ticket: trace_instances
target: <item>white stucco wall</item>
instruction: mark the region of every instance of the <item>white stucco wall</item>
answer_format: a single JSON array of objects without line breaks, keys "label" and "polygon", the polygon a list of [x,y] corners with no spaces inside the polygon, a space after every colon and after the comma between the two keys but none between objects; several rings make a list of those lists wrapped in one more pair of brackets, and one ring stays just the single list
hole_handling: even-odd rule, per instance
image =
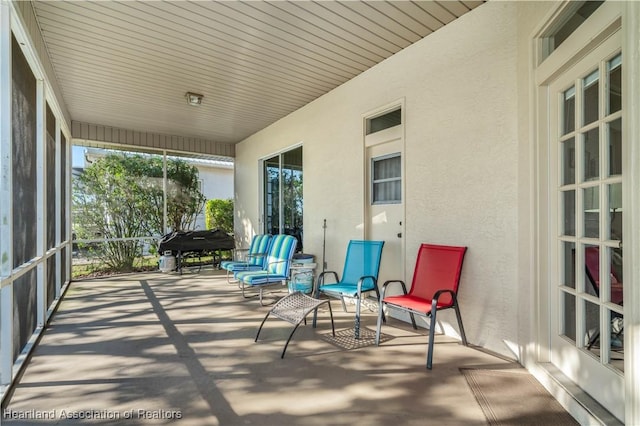
[{"label": "white stucco wall", "polygon": [[[199,177],[202,181],[202,192],[207,200],[216,199],[233,199],[234,195],[234,175],[233,164],[215,166],[217,165],[210,166],[202,164],[195,164],[199,172]],[[199,214],[196,220],[195,229],[202,230],[206,229],[206,219],[203,208],[203,212]]]},{"label": "white stucco wall", "polygon": [[[362,114],[400,99],[405,100],[406,222],[406,278],[410,282],[419,243],[426,242],[469,246],[461,284],[460,300],[467,336],[470,342],[516,358],[519,322],[528,321],[529,312],[519,312],[519,292],[529,293],[528,283],[519,283],[519,185],[523,185],[518,169],[521,158],[518,136],[517,31],[517,5],[512,2],[489,2],[449,25],[237,145],[236,156],[236,233],[259,233],[259,159],[302,142],[304,147],[304,221],[305,251],[320,256],[322,252],[322,220],[327,219],[327,260],[329,269],[341,270],[346,245],[349,239],[363,237],[358,225],[364,221],[364,158]],[[438,319],[455,325],[454,313],[444,312]]]},{"label": "white stucco wall", "polygon": [[208,200],[211,199],[233,199],[233,189],[234,185],[233,180],[234,177],[233,164],[223,167],[211,167],[198,165],[199,175],[202,180],[202,191]]}]

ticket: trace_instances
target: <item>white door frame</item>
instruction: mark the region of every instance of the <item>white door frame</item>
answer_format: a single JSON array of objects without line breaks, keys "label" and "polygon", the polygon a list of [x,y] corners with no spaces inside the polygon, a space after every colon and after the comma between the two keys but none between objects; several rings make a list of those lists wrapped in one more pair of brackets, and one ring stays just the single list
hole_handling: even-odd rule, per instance
[{"label": "white door frame", "polygon": [[[535,204],[535,214],[532,228],[534,291],[535,317],[532,322],[532,335],[536,342],[533,350],[529,354],[533,362],[527,366],[577,418],[586,419],[598,411],[589,406],[589,413],[579,403],[581,390],[572,393],[571,386],[559,385],[565,379],[550,363],[550,346],[552,318],[549,309],[550,291],[549,284],[552,280],[548,248],[550,243],[549,224],[556,212],[550,210],[550,197],[557,197],[549,191],[549,118],[548,114],[549,96],[545,82],[554,79],[554,73],[562,72],[567,67],[559,68],[558,63],[554,64],[552,56],[561,57],[566,64],[574,63],[599,44],[616,28],[622,27],[623,83],[625,96],[623,100],[623,155],[625,161],[623,183],[623,209],[634,213],[625,218],[623,233],[625,256],[624,274],[625,292],[624,318],[625,324],[625,342],[624,421],[628,424],[640,424],[640,289],[638,285],[640,277],[640,214],[640,157],[640,78],[640,4],[633,2],[625,2],[616,4],[605,4],[598,13],[606,17],[596,24],[579,28],[576,32],[585,33],[576,38],[586,41],[576,46],[568,43],[549,56],[550,60],[540,63],[539,54],[535,47],[532,51],[532,93],[534,98],[531,118],[535,120],[534,131],[532,196]],[[534,46],[540,47],[539,37],[547,30],[567,5],[562,3],[550,14],[549,18],[533,36]]]},{"label": "white door frame", "polygon": [[[371,160],[378,155],[371,157],[370,153],[376,146],[391,142],[396,144],[401,157],[401,202],[402,210],[396,232],[401,234],[399,248],[400,248],[399,259],[400,266],[393,279],[405,280],[406,243],[405,233],[406,225],[406,201],[405,144],[405,100],[403,98],[362,114],[363,132],[363,157],[365,164],[363,164],[364,176],[364,195],[363,206],[364,228],[363,232],[364,238],[370,238],[371,232],[371,179],[370,173],[371,165]],[[395,110],[399,108],[401,112],[401,124],[367,135],[367,120],[374,118]],[[383,250],[383,260],[385,255],[385,250]],[[382,282],[377,283],[381,286]]]},{"label": "white door frame", "polygon": [[625,338],[626,342],[625,373],[625,423],[630,424],[640,424],[640,256],[640,176],[640,2],[624,2],[623,7],[623,29],[622,52],[625,63],[623,70],[623,86],[627,95],[623,102],[623,132],[629,140],[624,146],[623,155],[627,160],[630,167],[623,179],[623,208],[633,212],[627,220],[627,226],[623,230],[623,238],[625,242],[625,280],[633,285],[625,285]]}]

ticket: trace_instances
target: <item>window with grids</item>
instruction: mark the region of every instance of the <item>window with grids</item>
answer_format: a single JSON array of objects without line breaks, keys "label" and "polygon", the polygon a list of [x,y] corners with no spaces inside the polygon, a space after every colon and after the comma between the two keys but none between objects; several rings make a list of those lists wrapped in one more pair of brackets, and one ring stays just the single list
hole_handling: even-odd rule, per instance
[{"label": "window with grids", "polygon": [[372,160],[372,204],[395,204],[402,202],[401,185],[402,180],[401,171],[401,157],[400,153],[396,153],[390,155],[374,158]]}]

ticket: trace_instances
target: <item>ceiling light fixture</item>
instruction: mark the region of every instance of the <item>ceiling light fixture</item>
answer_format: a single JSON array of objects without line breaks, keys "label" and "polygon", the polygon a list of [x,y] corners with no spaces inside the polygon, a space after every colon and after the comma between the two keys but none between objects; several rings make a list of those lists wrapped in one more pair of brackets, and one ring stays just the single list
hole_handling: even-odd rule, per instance
[{"label": "ceiling light fixture", "polygon": [[203,96],[204,95],[191,92],[187,92],[185,95],[188,104],[194,106],[201,105],[202,103]]}]

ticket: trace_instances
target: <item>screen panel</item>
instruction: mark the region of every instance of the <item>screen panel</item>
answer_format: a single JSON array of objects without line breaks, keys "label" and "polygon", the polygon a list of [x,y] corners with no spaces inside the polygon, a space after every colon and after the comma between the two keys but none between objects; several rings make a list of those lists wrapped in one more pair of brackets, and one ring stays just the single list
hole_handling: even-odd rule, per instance
[{"label": "screen panel", "polygon": [[14,268],[35,257],[37,251],[36,228],[36,101],[36,80],[15,38],[12,37],[12,118],[13,180],[13,250]]},{"label": "screen panel", "polygon": [[46,149],[45,153],[46,171],[47,182],[46,183],[46,210],[47,214],[46,219],[46,248],[50,249],[56,246],[56,181],[56,172],[55,168],[56,160],[56,146],[55,137],[56,119],[48,104],[46,106]]},{"label": "screen panel", "polygon": [[56,256],[50,256],[47,260],[47,280],[46,284],[47,288],[47,299],[46,304],[47,308],[50,307],[55,297],[56,287]]},{"label": "screen panel", "polygon": [[15,360],[31,337],[37,326],[37,287],[36,282],[37,276],[36,269],[32,269],[16,280],[13,285],[14,306],[13,337],[13,360]]}]

